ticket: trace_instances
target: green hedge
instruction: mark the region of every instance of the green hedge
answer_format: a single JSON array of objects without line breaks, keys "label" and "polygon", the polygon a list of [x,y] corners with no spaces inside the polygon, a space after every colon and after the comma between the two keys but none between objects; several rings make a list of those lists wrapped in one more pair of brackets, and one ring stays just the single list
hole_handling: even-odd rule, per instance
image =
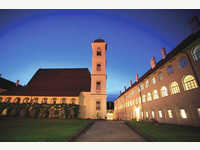
[{"label": "green hedge", "polygon": [[79,105],[73,104],[43,104],[25,103],[21,103],[23,104],[17,103],[5,103],[0,102],[0,116],[2,116],[2,114],[3,110],[7,109],[7,112],[6,116],[19,117],[17,116],[23,117],[42,118],[48,118],[52,119],[56,118],[69,119],[74,119],[78,118],[79,112]]}]

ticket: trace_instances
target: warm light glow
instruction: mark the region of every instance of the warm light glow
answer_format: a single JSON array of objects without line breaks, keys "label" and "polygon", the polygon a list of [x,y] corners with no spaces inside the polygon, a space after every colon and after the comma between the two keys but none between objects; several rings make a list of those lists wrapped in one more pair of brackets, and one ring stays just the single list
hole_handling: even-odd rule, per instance
[{"label": "warm light glow", "polygon": [[159,112],[158,110],[159,116],[161,119],[163,117],[161,109]]},{"label": "warm light glow", "polygon": [[142,102],[145,103],[146,101],[146,95],[143,95],[142,98]]},{"label": "warm light glow", "polygon": [[147,93],[147,101],[151,101],[152,100],[151,93]]},{"label": "warm light glow", "polygon": [[187,75],[183,80],[184,89],[186,90],[190,90],[198,87],[195,79],[192,75]]},{"label": "warm light glow", "polygon": [[177,82],[173,81],[175,82],[172,82],[170,86],[172,96],[174,94],[180,93],[180,90]]},{"label": "warm light glow", "polygon": [[135,109],[136,117],[136,121],[139,121],[140,119],[140,110],[137,106]]},{"label": "warm light glow", "polygon": [[152,113],[152,118],[155,118],[155,114],[153,110]]},{"label": "warm light glow", "polygon": [[154,99],[158,99],[159,98],[158,93],[157,89],[156,91],[155,89],[153,92],[153,97]]},{"label": "warm light glow", "polygon": [[166,87],[164,85],[161,89],[161,96],[163,97],[168,96],[168,92]]},{"label": "warm light glow", "polygon": [[183,119],[186,119],[187,117],[187,115],[184,109],[180,109],[180,114]]},{"label": "warm light glow", "polygon": [[111,113],[107,113],[107,120],[113,120],[113,113],[109,112]]},{"label": "warm light glow", "polygon": [[146,112],[146,118],[148,118],[148,112]]},{"label": "warm light glow", "polygon": [[200,108],[197,109],[198,115],[200,118]]},{"label": "warm light glow", "polygon": [[169,118],[173,118],[172,110],[168,110],[168,114]]}]

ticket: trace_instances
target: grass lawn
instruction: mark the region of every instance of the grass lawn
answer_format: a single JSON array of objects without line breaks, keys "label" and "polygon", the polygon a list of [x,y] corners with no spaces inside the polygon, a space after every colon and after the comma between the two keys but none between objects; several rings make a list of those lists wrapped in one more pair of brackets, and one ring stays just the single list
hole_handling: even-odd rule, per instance
[{"label": "grass lawn", "polygon": [[149,137],[154,141],[171,142],[192,141],[199,141],[200,143],[200,127],[194,127],[184,126],[165,124],[160,124],[157,126],[150,122],[144,122],[128,121],[128,123],[129,123],[140,132]]},{"label": "grass lawn", "polygon": [[3,118],[1,119],[0,120],[0,141],[9,142],[19,141],[24,142],[41,141],[39,142],[46,141],[53,141],[57,142],[62,141],[66,141],[67,138],[78,131],[82,128],[86,126],[92,120],[61,120],[57,119],[53,120],[41,119],[21,118]]}]

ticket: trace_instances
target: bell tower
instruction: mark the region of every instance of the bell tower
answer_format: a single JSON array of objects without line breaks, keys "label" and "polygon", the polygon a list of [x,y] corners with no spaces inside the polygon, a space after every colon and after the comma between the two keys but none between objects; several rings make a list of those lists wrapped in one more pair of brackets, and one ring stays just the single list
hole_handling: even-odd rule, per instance
[{"label": "bell tower", "polygon": [[106,42],[102,39],[98,39],[91,43],[92,49],[92,66],[91,85],[91,99],[93,108],[92,110],[93,118],[105,118],[106,114],[106,106],[107,102],[106,87],[106,52],[107,46]]}]

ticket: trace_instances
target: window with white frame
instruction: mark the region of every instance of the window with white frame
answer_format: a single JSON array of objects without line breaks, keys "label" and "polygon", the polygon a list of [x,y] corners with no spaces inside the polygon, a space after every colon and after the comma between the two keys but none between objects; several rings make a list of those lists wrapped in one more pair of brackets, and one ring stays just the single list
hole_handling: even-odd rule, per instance
[{"label": "window with white frame", "polygon": [[173,118],[172,110],[168,110],[168,116],[169,118]]},{"label": "window with white frame", "polygon": [[152,79],[152,84],[156,84],[156,80],[154,76]]},{"label": "window with white frame", "polygon": [[162,72],[159,72],[158,74],[158,78],[160,81],[163,80],[163,76]]},{"label": "window with white frame", "polygon": [[180,109],[180,115],[182,119],[186,119],[187,117],[186,111],[184,109]]},{"label": "window with white frame", "polygon": [[196,80],[195,79],[192,75],[188,75],[184,77],[183,81],[184,89],[186,90],[190,90],[198,87],[197,84]]},{"label": "window with white frame", "polygon": [[158,111],[159,117],[159,118],[163,118],[163,115],[161,110]]},{"label": "window with white frame", "polygon": [[153,98],[154,100],[159,98],[158,91],[157,90],[153,90]]},{"label": "window with white frame", "polygon": [[153,110],[152,112],[152,118],[154,119],[155,118],[155,114]]},{"label": "window with white frame", "polygon": [[152,99],[150,91],[148,94],[147,92],[147,101],[151,101]]},{"label": "window with white frame", "polygon": [[143,84],[140,86],[141,90],[144,90],[144,84]]},{"label": "window with white frame", "polygon": [[171,82],[170,87],[171,92],[172,96],[174,94],[180,93],[180,90],[177,82],[173,81],[175,82]]},{"label": "window with white frame", "polygon": [[161,96],[163,97],[168,96],[168,92],[166,87],[164,86],[163,85],[160,91],[161,91]]},{"label": "window with white frame", "polygon": [[146,88],[150,87],[149,86],[149,81],[148,80],[144,83],[146,84]]},{"label": "window with white frame", "polygon": [[142,102],[145,103],[146,101],[146,97],[145,93],[142,97]]},{"label": "window with white frame", "polygon": [[197,47],[196,46],[192,52],[193,58],[195,61],[199,61],[200,59],[200,43]]}]

